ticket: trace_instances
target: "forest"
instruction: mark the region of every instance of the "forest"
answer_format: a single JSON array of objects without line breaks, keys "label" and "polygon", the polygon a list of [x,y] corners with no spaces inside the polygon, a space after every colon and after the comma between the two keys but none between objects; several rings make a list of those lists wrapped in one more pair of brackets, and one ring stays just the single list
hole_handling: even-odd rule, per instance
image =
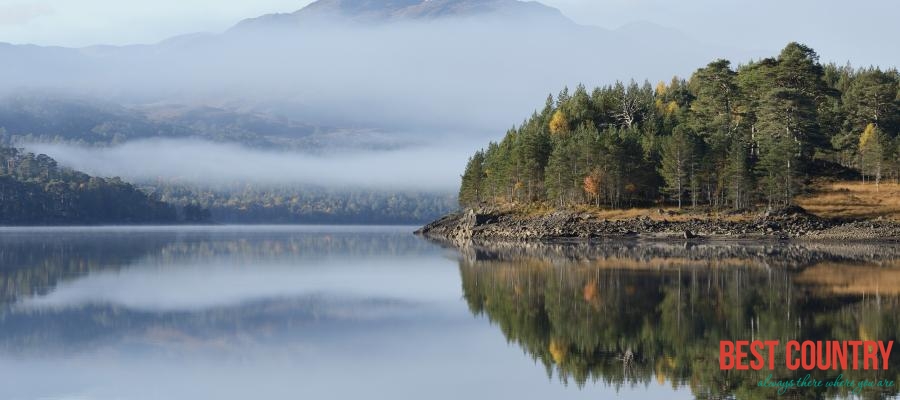
[{"label": "forest", "polygon": [[249,224],[419,224],[436,219],[454,209],[455,195],[448,193],[433,193],[417,191],[400,191],[342,188],[330,188],[312,185],[302,185],[286,184],[282,185],[238,183],[203,187],[162,180],[142,185],[146,191],[155,193],[164,201],[179,206],[196,206],[209,212],[212,220],[218,223]]},{"label": "forest", "polygon": [[[103,224],[147,224],[172,223],[178,221],[178,213],[175,207],[148,195],[134,186],[117,178],[108,179],[93,177],[83,173],[59,166],[55,160],[45,155],[36,155],[8,147],[0,147],[0,225]],[[192,213],[193,207],[186,210]]]},{"label": "forest", "polygon": [[189,223],[282,224],[312,223],[327,224],[416,224],[434,219],[453,209],[454,195],[419,192],[383,192],[368,190],[330,189],[320,187],[287,185],[277,187],[269,185],[237,184],[214,187],[200,187],[162,180],[148,184],[134,185],[117,178],[99,178],[59,166],[55,160],[43,154],[37,155],[11,147],[0,147],[0,225],[141,224]]},{"label": "forest", "polygon": [[790,43],[775,58],[765,58],[734,67],[729,60],[719,59],[697,70],[689,79],[677,78],[656,85],[621,82],[589,91],[581,84],[571,94],[567,87],[519,125],[509,129],[503,139],[476,152],[467,163],[459,192],[460,206],[467,207],[544,203],[557,207],[584,205],[612,208],[643,207],[670,205],[739,210],[790,205],[815,177],[863,179],[877,185],[887,179],[900,179],[900,89],[900,73],[896,69],[860,68],[820,63],[818,53],[803,44]]}]

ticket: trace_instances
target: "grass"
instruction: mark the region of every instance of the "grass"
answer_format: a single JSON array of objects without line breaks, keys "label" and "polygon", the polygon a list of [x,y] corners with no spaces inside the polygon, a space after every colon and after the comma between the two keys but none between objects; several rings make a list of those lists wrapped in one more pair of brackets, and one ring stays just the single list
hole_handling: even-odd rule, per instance
[{"label": "grass", "polygon": [[824,182],[814,183],[810,194],[797,197],[797,203],[808,211],[819,216],[829,218],[874,219],[879,217],[896,221],[900,221],[900,184],[893,182],[888,183],[884,182],[877,186],[873,183],[868,183],[848,181],[839,181],[837,182]]},{"label": "grass", "polygon": [[[796,203],[811,213],[827,218],[854,219],[872,219],[881,218],[900,221],[900,182],[884,182],[877,186],[872,182],[848,181],[819,181],[812,184],[809,193],[796,197]],[[610,220],[626,220],[640,217],[660,221],[685,221],[695,219],[715,219],[728,221],[743,222],[757,218],[760,210],[737,214],[729,213],[730,210],[712,211],[687,207],[682,209],[672,206],[645,208],[611,209],[586,205],[579,205],[569,208],[575,212],[591,214],[601,219]],[[524,217],[530,218],[543,216],[558,210],[552,205],[546,202],[522,205],[510,204],[498,206],[502,210],[513,211]]]}]

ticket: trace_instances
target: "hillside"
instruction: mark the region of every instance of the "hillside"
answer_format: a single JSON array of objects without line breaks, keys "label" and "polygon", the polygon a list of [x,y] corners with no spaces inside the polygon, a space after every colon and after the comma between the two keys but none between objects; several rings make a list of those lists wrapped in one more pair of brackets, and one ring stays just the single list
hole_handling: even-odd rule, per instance
[{"label": "hillside", "polygon": [[165,224],[178,222],[175,207],[149,196],[132,185],[115,178],[109,179],[94,177],[58,166],[55,160],[46,156],[24,153],[12,148],[0,148],[0,225],[72,225],[129,224]]},{"label": "hillside", "polygon": [[312,152],[327,148],[352,147],[357,144],[363,148],[371,143],[363,139],[354,142],[344,139],[349,135],[359,135],[359,132],[309,125],[293,120],[264,113],[244,112],[209,106],[193,106],[174,104],[163,104],[124,106],[113,102],[97,100],[91,97],[24,91],[0,98],[0,136],[10,143],[61,143],[100,146],[120,144],[131,141],[162,138],[169,139],[188,138],[233,143],[260,148],[296,149]]}]

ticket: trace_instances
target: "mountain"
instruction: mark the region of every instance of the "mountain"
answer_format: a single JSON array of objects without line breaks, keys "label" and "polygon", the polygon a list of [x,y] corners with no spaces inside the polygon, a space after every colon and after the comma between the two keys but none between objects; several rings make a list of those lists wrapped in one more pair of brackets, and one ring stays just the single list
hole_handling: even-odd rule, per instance
[{"label": "mountain", "polygon": [[[293,13],[269,15],[247,20],[222,33],[183,35],[150,45],[73,48],[0,45],[0,125],[15,142],[57,142],[31,145],[75,168],[102,175],[119,175],[143,185],[176,182],[191,186],[204,176],[242,188],[249,181],[260,183],[238,201],[227,193],[205,196],[195,187],[172,189],[171,198],[177,205],[199,200],[215,214],[236,203],[256,220],[289,221],[319,213],[328,218],[360,219],[364,209],[387,209],[383,204],[408,204],[396,209],[413,216],[431,215],[450,203],[439,197],[415,196],[416,201],[390,196],[400,189],[425,189],[434,193],[454,191],[470,149],[486,141],[499,139],[510,126],[544,107],[548,94],[582,83],[589,88],[628,80],[670,81],[673,74],[687,78],[698,65],[723,57],[746,61],[749,57],[706,45],[687,36],[650,24],[631,24],[617,31],[575,24],[557,10],[537,3],[511,0],[451,0],[409,1],[321,0]],[[325,186],[326,195],[310,200],[305,185]],[[265,149],[251,152],[253,163],[233,156],[248,153],[234,144]],[[285,186],[282,197],[272,197],[271,186]],[[351,187],[366,200],[354,201],[345,189]],[[323,211],[302,209],[305,204],[320,204]],[[372,163],[347,165],[345,159]],[[399,159],[409,168],[394,169]],[[314,158],[295,151],[316,152]],[[286,211],[272,218],[274,208]]]},{"label": "mountain", "polygon": [[651,24],[629,25],[618,31],[574,24],[556,9],[538,3],[513,0],[319,0],[293,13],[267,15],[243,21],[224,33],[183,35],[151,45],[76,48],[0,45],[0,93],[36,88],[65,91],[132,105],[183,105],[276,116],[311,126],[328,126],[358,131],[454,133],[494,134],[506,128],[508,121],[520,119],[541,106],[547,94],[563,86],[581,83],[592,86],[632,79],[669,80],[673,71],[687,77],[695,65],[721,57],[743,60],[749,57],[711,46]]},{"label": "mountain", "polygon": [[389,23],[401,21],[431,21],[439,19],[490,17],[507,20],[514,19],[522,22],[573,23],[558,10],[533,1],[526,2],[514,0],[346,0],[319,0],[295,12],[283,14],[271,14],[243,21],[236,26],[235,30],[292,26],[307,24],[319,24],[339,21],[361,23]]},{"label": "mountain", "polygon": [[[669,81],[674,73],[686,78],[696,66],[724,56],[743,61],[750,57],[704,44],[682,34],[650,24],[630,24],[616,31],[576,24],[555,9],[538,3],[509,0],[319,0],[293,13],[265,15],[240,22],[226,32],[182,35],[148,45],[71,48],[0,44],[0,141],[11,142],[42,151],[74,168],[101,175],[122,175],[179,207],[195,203],[212,210],[214,220],[238,222],[418,222],[447,211],[455,203],[445,194],[453,191],[471,147],[502,135],[511,125],[543,107],[549,93],[581,83],[590,87],[631,80]],[[392,167],[402,161],[406,168]]]}]

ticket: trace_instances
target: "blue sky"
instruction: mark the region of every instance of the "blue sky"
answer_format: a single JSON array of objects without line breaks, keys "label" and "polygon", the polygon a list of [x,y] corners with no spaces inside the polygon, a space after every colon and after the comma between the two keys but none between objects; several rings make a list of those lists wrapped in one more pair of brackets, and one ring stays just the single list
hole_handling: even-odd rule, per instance
[{"label": "blue sky", "polygon": [[[829,0],[543,0],[545,4],[559,8],[565,14],[579,23],[614,28],[633,22],[644,21],[674,28],[703,41],[749,49],[772,51],[793,40],[804,42],[816,48],[825,60],[841,62],[853,60],[855,64],[896,65],[898,56],[895,38],[900,36],[900,24],[895,23],[900,11],[900,2],[888,0],[858,0],[853,2]],[[200,31],[211,32],[222,31],[242,19],[267,13],[292,11],[307,5],[311,0],[255,0],[249,1],[197,0],[0,0],[0,42],[71,46],[110,44],[152,43],[175,35]]]}]

